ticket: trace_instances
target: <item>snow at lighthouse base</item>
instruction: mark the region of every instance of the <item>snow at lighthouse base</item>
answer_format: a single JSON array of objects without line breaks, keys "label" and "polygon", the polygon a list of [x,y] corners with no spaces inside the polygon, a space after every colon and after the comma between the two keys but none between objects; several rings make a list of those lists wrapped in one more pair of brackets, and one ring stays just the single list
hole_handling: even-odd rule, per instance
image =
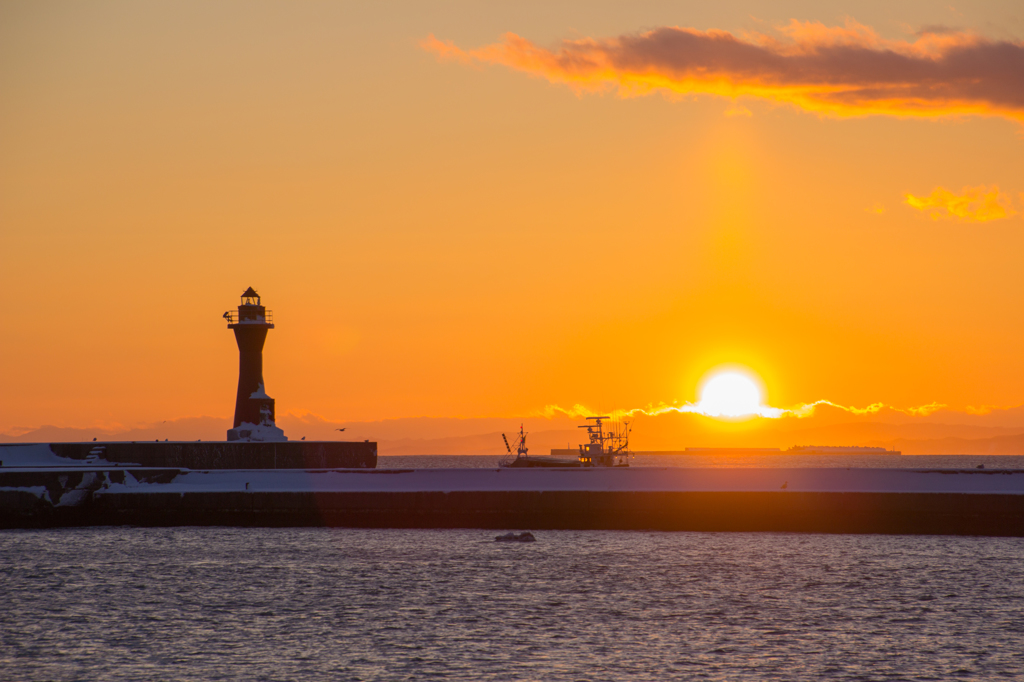
[{"label": "snow at lighthouse base", "polygon": [[282,429],[272,423],[254,424],[243,422],[237,427],[228,430],[227,435],[227,441],[271,442],[283,442],[288,440]]}]

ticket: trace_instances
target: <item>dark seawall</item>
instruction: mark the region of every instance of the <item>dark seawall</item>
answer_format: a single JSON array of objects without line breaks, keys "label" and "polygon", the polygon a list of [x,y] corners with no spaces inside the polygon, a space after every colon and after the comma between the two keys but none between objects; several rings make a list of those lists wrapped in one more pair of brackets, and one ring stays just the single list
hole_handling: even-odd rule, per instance
[{"label": "dark seawall", "polygon": [[153,442],[104,442],[28,444],[13,443],[0,445],[0,460],[8,467],[12,466],[12,460],[28,448],[48,448],[53,456],[77,463],[111,463],[144,467],[166,467],[209,470],[220,469],[306,469],[329,468],[375,468],[377,461],[377,442],[359,442],[325,441],[248,442],[244,441],[179,441],[173,442],[157,441]]},{"label": "dark seawall", "polygon": [[[784,532],[1024,536],[1024,495],[1004,492],[912,492],[757,490],[392,490],[407,472],[287,471],[289,490],[248,490],[259,485],[260,472],[230,472],[238,478],[237,490],[203,490],[204,482],[181,483],[182,478],[203,476],[202,472],[182,473],[173,469],[55,472],[25,471],[0,473],[0,526],[8,528],[103,525],[171,526],[183,525],[386,527],[403,528],[482,528],[499,530],[592,529],[670,531]],[[351,489],[315,489],[332,476]],[[265,472],[266,480],[280,475]]]}]

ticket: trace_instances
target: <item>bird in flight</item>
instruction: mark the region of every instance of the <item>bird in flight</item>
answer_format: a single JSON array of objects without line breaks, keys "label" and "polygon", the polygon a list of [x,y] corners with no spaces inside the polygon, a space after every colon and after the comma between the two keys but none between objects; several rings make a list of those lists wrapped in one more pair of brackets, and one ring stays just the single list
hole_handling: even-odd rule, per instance
[{"label": "bird in flight", "polygon": [[345,431],[347,427],[343,428],[339,428],[335,430],[342,432]]}]

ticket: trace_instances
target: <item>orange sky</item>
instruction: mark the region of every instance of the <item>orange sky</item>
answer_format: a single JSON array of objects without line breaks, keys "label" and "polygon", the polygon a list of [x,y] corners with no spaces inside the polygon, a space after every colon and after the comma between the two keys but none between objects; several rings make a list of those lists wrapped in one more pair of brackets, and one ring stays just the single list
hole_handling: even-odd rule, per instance
[{"label": "orange sky", "polygon": [[413,417],[516,417],[579,404],[601,411],[695,402],[701,377],[722,364],[744,366],[762,379],[767,404],[783,408],[824,399],[843,406],[1013,407],[1024,403],[1024,123],[1024,80],[1015,66],[1024,50],[1024,10],[1015,2],[806,3],[562,3],[372,3],[4,2],[0,15],[0,435],[39,426],[128,427],[190,417],[230,417],[235,389],[238,350],[220,315],[252,284],[276,315],[266,349],[265,378],[280,415],[311,413],[337,423]]}]

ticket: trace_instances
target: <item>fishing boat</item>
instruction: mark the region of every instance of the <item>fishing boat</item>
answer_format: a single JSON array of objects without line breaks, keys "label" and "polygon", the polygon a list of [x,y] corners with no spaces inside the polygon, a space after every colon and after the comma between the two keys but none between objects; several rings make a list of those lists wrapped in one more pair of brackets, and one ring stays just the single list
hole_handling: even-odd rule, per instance
[{"label": "fishing boat", "polygon": [[587,417],[587,423],[578,427],[587,429],[588,442],[579,445],[579,452],[576,458],[572,459],[549,456],[529,456],[526,444],[527,434],[522,425],[514,443],[515,450],[504,433],[502,437],[506,446],[507,454],[498,464],[502,467],[517,468],[526,467],[628,467],[631,454],[629,447],[629,435],[633,424],[627,421],[604,423],[612,418],[608,416]]}]

